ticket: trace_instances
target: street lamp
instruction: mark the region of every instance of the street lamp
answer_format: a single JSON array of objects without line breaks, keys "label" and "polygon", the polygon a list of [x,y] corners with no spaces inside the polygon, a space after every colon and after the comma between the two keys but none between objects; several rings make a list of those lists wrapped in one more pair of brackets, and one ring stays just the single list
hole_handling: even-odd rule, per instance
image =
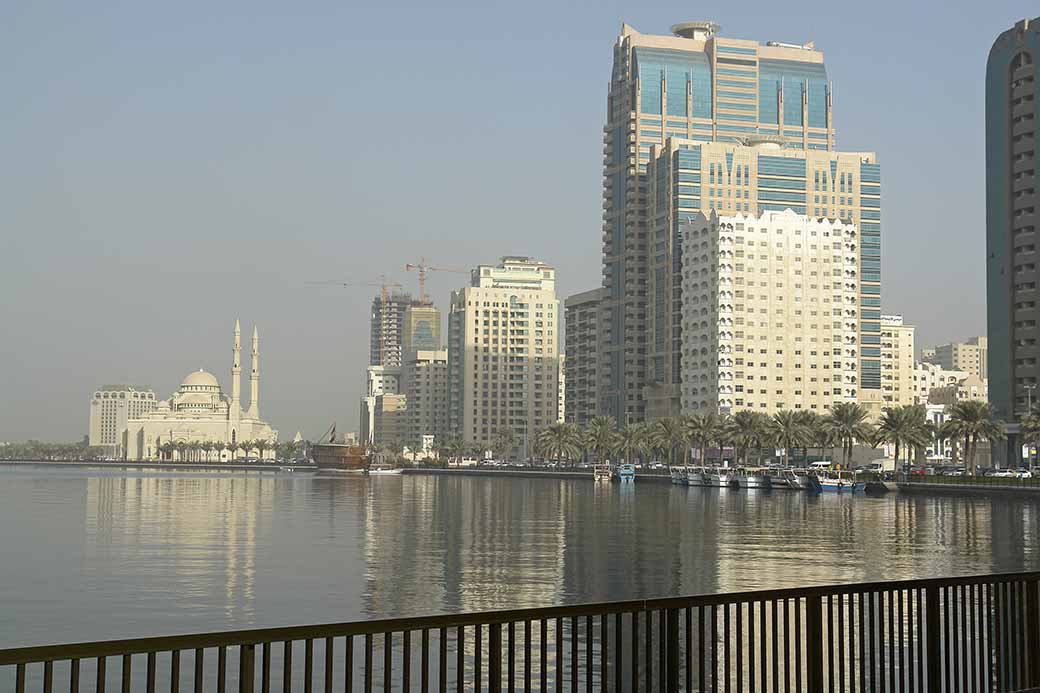
[{"label": "street lamp", "polygon": [[1026,390],[1027,398],[1027,408],[1026,415],[1028,415],[1032,412],[1031,399],[1031,394],[1034,389],[1036,389],[1037,385],[1036,383],[1031,384],[1026,384],[1022,386]]}]

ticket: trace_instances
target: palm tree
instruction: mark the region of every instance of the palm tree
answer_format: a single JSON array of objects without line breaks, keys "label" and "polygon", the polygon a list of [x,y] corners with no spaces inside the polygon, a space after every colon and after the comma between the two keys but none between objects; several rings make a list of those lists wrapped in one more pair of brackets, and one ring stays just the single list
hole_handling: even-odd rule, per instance
[{"label": "palm tree", "polygon": [[271,442],[267,440],[262,438],[258,438],[255,442],[255,446],[259,453],[259,458],[263,461],[265,450],[271,448]]},{"label": "palm tree", "polygon": [[900,449],[907,450],[907,464],[910,460],[909,451],[927,444],[932,436],[932,425],[927,421],[925,409],[922,405],[915,405],[886,408],[876,428],[875,441],[894,444],[894,457],[897,468],[900,468]]},{"label": "palm tree", "polygon": [[454,458],[457,462],[461,462],[461,459],[464,454],[467,446],[461,438],[455,437],[446,442],[444,446],[445,451],[448,457],[448,461]]},{"label": "palm tree", "polygon": [[619,456],[627,462],[631,463],[633,457],[638,457],[645,453],[646,447],[646,431],[640,424],[631,424],[622,429],[617,435],[614,450]]},{"label": "palm tree", "polygon": [[[1035,407],[1031,412],[1021,419],[1020,427],[1023,443],[1032,447],[1036,446],[1040,446],[1040,408]],[[1029,465],[1031,468],[1035,465],[1032,457],[1030,454]]]},{"label": "palm tree", "polygon": [[188,447],[187,442],[183,441],[179,441],[175,443],[175,448],[178,454],[178,461],[183,462],[185,459],[185,454]]},{"label": "palm tree", "polygon": [[964,442],[965,459],[968,473],[972,475],[976,474],[976,453],[977,445],[980,440],[986,440],[991,443],[1005,438],[1004,423],[993,419],[993,412],[988,403],[978,400],[959,401],[947,407],[947,420],[944,424],[944,433],[950,437],[961,437]]},{"label": "palm tree", "polygon": [[683,463],[686,463],[687,444],[689,440],[683,419],[670,417],[659,420],[651,426],[649,438],[652,444],[658,449],[666,451],[668,455],[668,464],[670,468],[675,462],[675,453],[677,448],[683,451]]},{"label": "palm tree", "polygon": [[516,445],[515,434],[511,428],[500,428],[495,433],[491,442],[491,449],[496,459],[501,460],[508,456]]},{"label": "palm tree", "polygon": [[699,448],[699,461],[701,466],[706,466],[706,450],[709,445],[717,440],[719,432],[719,418],[715,413],[709,412],[702,414],[691,414],[683,419],[687,442],[696,444]]},{"label": "palm tree", "polygon": [[167,461],[172,460],[172,454],[176,447],[172,441],[168,441],[163,443],[158,447],[163,456]]},{"label": "palm tree", "polygon": [[550,425],[538,433],[535,439],[535,447],[536,453],[545,459],[565,460],[573,462],[574,458],[580,456],[582,448],[580,431],[572,424],[558,422]]},{"label": "palm tree", "polygon": [[833,405],[829,414],[825,420],[827,426],[836,440],[842,446],[842,467],[847,467],[852,454],[852,449],[855,442],[869,440],[872,434],[872,430],[868,422],[869,413],[865,408],[857,403],[845,402],[840,402]]},{"label": "palm tree", "polygon": [[605,464],[616,447],[617,441],[616,424],[614,418],[607,416],[597,416],[591,419],[584,432],[585,444],[594,454],[598,463]]},{"label": "palm tree", "polygon": [[741,410],[730,416],[726,425],[726,436],[733,441],[735,448],[735,456],[738,461],[742,460],[744,465],[747,465],[747,459],[750,448],[759,444],[762,437],[762,421],[756,412]]},{"label": "palm tree", "polygon": [[770,430],[773,437],[782,449],[782,462],[785,467],[789,462],[791,448],[801,444],[810,437],[806,425],[806,418],[802,411],[788,410],[781,410],[774,414],[769,423]]}]

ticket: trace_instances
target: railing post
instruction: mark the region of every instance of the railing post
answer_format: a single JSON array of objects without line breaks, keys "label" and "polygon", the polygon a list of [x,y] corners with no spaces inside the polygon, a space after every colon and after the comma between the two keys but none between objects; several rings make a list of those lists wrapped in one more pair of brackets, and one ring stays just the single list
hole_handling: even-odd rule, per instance
[{"label": "railing post", "polygon": [[928,685],[927,689],[928,693],[937,693],[942,690],[942,665],[940,605],[939,591],[938,587],[930,586],[925,589],[926,668]]},{"label": "railing post", "polygon": [[[806,623],[805,627],[806,647],[806,690],[810,693],[823,693],[824,689],[823,663],[824,659],[823,619],[822,601],[819,595],[806,596]],[[763,671],[763,681],[766,676]]]},{"label": "railing post", "polygon": [[488,653],[489,675],[489,689],[490,693],[500,693],[501,689],[502,676],[501,667],[502,648],[501,623],[493,623],[489,625],[489,649]]},{"label": "railing post", "polygon": [[1026,623],[1027,631],[1026,638],[1027,650],[1024,654],[1028,668],[1027,680],[1030,686],[1035,688],[1040,687],[1040,662],[1035,661],[1040,650],[1040,580],[1030,580],[1025,582],[1026,590]]},{"label": "railing post", "polygon": [[240,693],[253,693],[254,687],[254,675],[255,645],[251,644],[240,645],[239,658],[239,689]]},{"label": "railing post", "polygon": [[662,672],[666,677],[668,691],[679,691],[679,671],[680,667],[679,646],[679,617],[677,609],[667,609],[665,614],[666,624],[666,673]]}]

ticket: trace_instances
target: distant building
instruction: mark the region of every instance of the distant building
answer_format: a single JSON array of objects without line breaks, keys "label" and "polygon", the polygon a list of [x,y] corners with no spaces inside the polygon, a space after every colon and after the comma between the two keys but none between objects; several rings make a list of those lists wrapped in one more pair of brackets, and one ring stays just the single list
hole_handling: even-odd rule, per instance
[{"label": "distant building", "polygon": [[555,292],[555,269],[529,257],[503,257],[499,265],[480,265],[472,271],[470,285],[453,291],[448,324],[450,429],[466,442],[490,447],[498,431],[511,430],[521,457],[528,456],[534,436],[558,418],[558,336],[560,312]]},{"label": "distant building", "polygon": [[407,398],[401,394],[382,394],[375,397],[371,425],[372,439],[366,442],[380,445],[399,446],[404,447],[407,443]]},{"label": "distant building", "polygon": [[377,295],[372,302],[370,336],[370,365],[379,365],[391,367],[398,367],[402,366],[403,350],[403,337],[405,329],[405,318],[406,312],[413,302],[410,294],[394,292],[384,301],[381,295]]},{"label": "distant building", "polygon": [[423,304],[415,302],[405,310],[402,331],[402,364],[408,360],[417,350],[434,351],[441,348],[441,312],[431,304]]},{"label": "distant building", "polygon": [[933,389],[929,395],[929,403],[949,406],[958,402],[971,400],[986,401],[988,397],[988,390],[987,381],[982,379],[975,375],[969,375],[965,378],[960,380],[956,383]]},{"label": "distant building", "polygon": [[953,370],[964,371],[981,379],[987,379],[988,365],[988,337],[980,336],[971,338],[963,342],[954,342],[923,350],[922,360],[939,366],[946,370]]},{"label": "distant building", "polygon": [[994,356],[987,370],[990,400],[997,418],[1009,422],[1007,441],[994,447],[994,458],[999,466],[1017,466],[1021,461],[1022,446],[1016,422],[1025,412],[1040,372],[1040,328],[1037,303],[1040,290],[1040,266],[1036,254],[1040,201],[1040,183],[1036,171],[1037,146],[1040,139],[1040,81],[1036,72],[1040,54],[1040,17],[1022,20],[998,36],[990,50],[987,63],[985,92],[986,118],[986,198],[987,334]]},{"label": "distant building", "polygon": [[[248,408],[242,410],[240,392],[241,364],[240,325],[235,321],[232,373],[232,393],[229,397],[223,393],[215,376],[201,369],[186,376],[177,391],[169,400],[157,402],[156,408],[127,421],[125,450],[128,459],[155,459],[161,457],[178,460],[184,459],[180,452],[164,452],[164,444],[197,443],[210,445],[214,448],[198,455],[203,459],[227,459],[236,457],[238,452],[273,457],[278,432],[261,419],[259,401],[259,336],[254,326],[252,339],[250,385],[250,398]],[[269,445],[262,453],[250,443],[261,439]]]},{"label": "distant building", "polygon": [[435,444],[447,439],[449,427],[448,394],[448,353],[446,349],[413,350],[402,369],[401,390],[405,397],[406,417],[404,444],[421,450],[424,436],[432,436]]},{"label": "distant building", "polygon": [[821,414],[836,402],[857,402],[859,371],[859,283],[857,277],[856,226],[835,220],[811,219],[790,210],[750,215],[721,216],[699,213],[683,226],[682,303],[682,413],[752,410],[770,414],[782,409],[814,411]]},{"label": "distant building", "polygon": [[361,444],[371,444],[377,442],[375,427],[376,417],[377,397],[384,395],[397,395],[401,393],[401,382],[402,370],[400,366],[370,366],[366,370],[366,394],[360,399],[360,413],[359,436]]},{"label": "distant building", "polygon": [[915,401],[914,382],[915,360],[915,327],[905,323],[901,315],[881,316],[881,386],[883,406],[887,407],[912,405]]},{"label": "distant building", "polygon": [[106,455],[122,459],[126,451],[124,445],[124,436],[129,420],[138,418],[156,408],[157,402],[154,392],[149,388],[131,385],[105,385],[94,393],[90,403],[88,445],[101,448]]},{"label": "distant building", "polygon": [[926,404],[930,402],[932,390],[953,386],[967,378],[969,374],[964,371],[956,371],[946,370],[936,364],[919,362],[915,364],[913,380],[914,404]]},{"label": "distant building", "polygon": [[583,427],[598,413],[600,406],[600,379],[599,374],[600,360],[599,351],[601,335],[599,327],[603,300],[607,294],[607,290],[601,288],[572,295],[565,300],[565,362],[566,376],[564,382],[565,420]]},{"label": "distant building", "polygon": [[566,414],[566,403],[565,399],[566,383],[566,355],[562,353],[559,357],[557,387],[558,404],[557,415],[557,422],[565,422]]}]

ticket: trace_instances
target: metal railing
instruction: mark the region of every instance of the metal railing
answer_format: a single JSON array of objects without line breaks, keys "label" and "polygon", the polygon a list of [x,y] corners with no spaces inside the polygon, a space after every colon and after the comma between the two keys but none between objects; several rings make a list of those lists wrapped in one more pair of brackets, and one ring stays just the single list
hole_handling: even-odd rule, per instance
[{"label": "metal railing", "polygon": [[84,643],[0,650],[0,670],[14,678],[0,679],[0,689],[81,691],[81,683],[93,680],[94,691],[179,691],[189,678],[195,691],[424,691],[513,690],[598,691],[922,691],[1016,691],[1038,686],[1040,675],[1040,573],[1013,574],[812,587],[517,610]]}]

